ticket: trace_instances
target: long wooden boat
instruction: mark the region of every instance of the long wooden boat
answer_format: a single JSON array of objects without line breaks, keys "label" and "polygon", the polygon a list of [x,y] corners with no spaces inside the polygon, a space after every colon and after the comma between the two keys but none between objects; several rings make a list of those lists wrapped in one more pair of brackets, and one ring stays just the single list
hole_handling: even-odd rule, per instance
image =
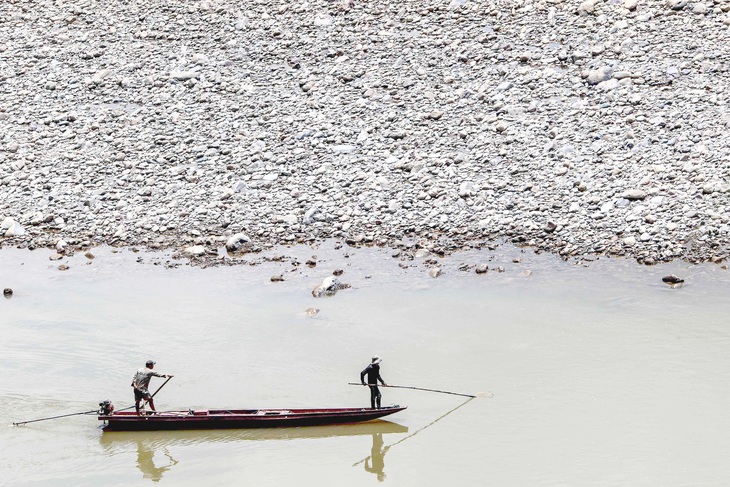
[{"label": "long wooden boat", "polygon": [[406,406],[395,405],[376,409],[366,408],[285,409],[252,409],[234,410],[222,409],[165,411],[141,415],[129,411],[102,413],[97,417],[106,423],[103,427],[104,431],[141,431],[164,430],[215,429],[260,428],[293,427],[356,423],[380,418],[406,409]]}]

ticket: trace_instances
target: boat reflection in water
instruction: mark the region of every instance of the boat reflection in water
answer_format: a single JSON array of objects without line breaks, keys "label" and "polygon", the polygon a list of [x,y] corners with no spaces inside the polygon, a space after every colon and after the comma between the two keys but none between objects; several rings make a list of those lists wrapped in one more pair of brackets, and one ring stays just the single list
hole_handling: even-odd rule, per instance
[{"label": "boat reflection in water", "polygon": [[383,448],[383,434],[408,434],[408,427],[382,420],[375,420],[363,423],[341,425],[283,428],[263,428],[232,430],[193,430],[171,431],[129,432],[102,432],[100,439],[101,444],[109,456],[130,453],[136,448],[137,456],[137,465],[144,478],[157,482],[170,469],[178,463],[170,452],[177,447],[203,443],[224,443],[228,442],[309,439],[373,435],[373,445],[370,456],[365,461],[367,470],[377,474],[379,480],[385,479],[383,457],[389,447]]}]

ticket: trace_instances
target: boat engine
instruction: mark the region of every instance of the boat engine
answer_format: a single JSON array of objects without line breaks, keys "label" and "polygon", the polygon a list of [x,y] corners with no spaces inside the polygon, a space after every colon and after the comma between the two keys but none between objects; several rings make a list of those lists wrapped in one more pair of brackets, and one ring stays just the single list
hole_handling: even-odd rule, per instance
[{"label": "boat engine", "polygon": [[99,403],[100,408],[99,411],[100,416],[101,415],[108,415],[112,414],[114,410],[114,406],[111,402],[110,400],[105,400]]}]

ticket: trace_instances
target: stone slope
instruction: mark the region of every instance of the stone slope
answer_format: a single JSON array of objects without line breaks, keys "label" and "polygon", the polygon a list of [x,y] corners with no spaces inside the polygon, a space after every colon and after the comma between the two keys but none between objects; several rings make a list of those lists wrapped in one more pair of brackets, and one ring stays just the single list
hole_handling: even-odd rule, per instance
[{"label": "stone slope", "polygon": [[590,254],[628,255],[646,263],[682,258],[691,261],[720,260],[728,254],[730,166],[730,81],[730,1],[637,0],[577,1],[542,0],[369,2],[347,1],[236,1],[64,2],[11,0],[0,3],[0,196],[1,245],[48,246],[63,240],[76,247],[106,243],[178,249],[195,244],[198,253],[225,243],[234,233],[249,236],[247,251],[278,243],[305,243],[332,236],[356,243],[428,248],[440,254],[502,238],[566,256]]}]

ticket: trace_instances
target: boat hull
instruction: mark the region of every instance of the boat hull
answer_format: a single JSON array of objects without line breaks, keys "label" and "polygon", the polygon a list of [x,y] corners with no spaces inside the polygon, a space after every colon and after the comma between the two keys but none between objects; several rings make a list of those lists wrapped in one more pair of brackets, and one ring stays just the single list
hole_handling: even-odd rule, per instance
[{"label": "boat hull", "polygon": [[121,412],[104,415],[99,415],[98,419],[106,423],[103,427],[104,431],[131,431],[219,429],[270,428],[312,426],[355,423],[377,419],[406,409],[405,406],[390,406],[378,409],[362,408],[296,409],[225,410],[166,411],[150,415],[138,415],[134,412]]}]

